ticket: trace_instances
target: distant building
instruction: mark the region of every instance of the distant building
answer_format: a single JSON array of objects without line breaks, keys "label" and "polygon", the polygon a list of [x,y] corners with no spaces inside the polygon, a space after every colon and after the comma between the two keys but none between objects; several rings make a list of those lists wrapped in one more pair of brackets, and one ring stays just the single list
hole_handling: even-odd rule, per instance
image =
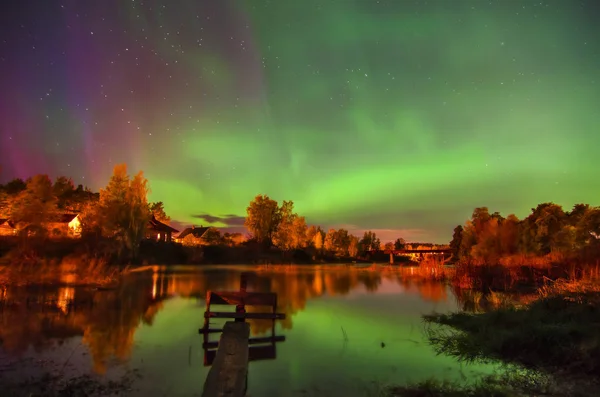
[{"label": "distant building", "polygon": [[12,236],[17,234],[17,230],[13,222],[8,219],[4,218],[5,219],[0,219],[0,236]]},{"label": "distant building", "polygon": [[183,244],[188,245],[205,245],[209,243],[205,239],[207,232],[212,228],[208,227],[197,227],[194,226],[187,228],[183,231],[176,237],[176,241]]},{"label": "distant building", "polygon": [[152,215],[147,227],[146,238],[151,240],[165,242],[171,242],[173,233],[178,233],[179,231],[159,221]]},{"label": "distant building", "polygon": [[81,234],[81,223],[80,218],[78,214],[70,213],[64,213],[62,214],[57,214],[51,217],[49,221],[46,225],[46,227],[50,235],[54,237],[62,237],[66,236],[75,237],[79,237]]}]

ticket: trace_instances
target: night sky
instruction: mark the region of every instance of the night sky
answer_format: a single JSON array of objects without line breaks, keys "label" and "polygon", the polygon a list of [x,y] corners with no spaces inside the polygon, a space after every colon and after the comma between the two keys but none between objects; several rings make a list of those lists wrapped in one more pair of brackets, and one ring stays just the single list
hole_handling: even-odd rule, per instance
[{"label": "night sky", "polygon": [[115,164],[126,161],[132,173],[143,169],[151,184],[153,201],[162,200],[173,219],[185,223],[238,226],[249,202],[258,193],[295,201],[297,212],[325,227],[345,227],[358,234],[373,228],[385,240],[403,236],[408,240],[448,242],[455,224],[463,223],[477,205],[523,217],[540,202],[554,201],[568,208],[579,201],[599,205],[600,89],[600,16],[598,1],[440,0],[246,0],[101,0],[14,0],[0,11],[0,181],[36,174],[65,175],[96,190],[106,184]]}]

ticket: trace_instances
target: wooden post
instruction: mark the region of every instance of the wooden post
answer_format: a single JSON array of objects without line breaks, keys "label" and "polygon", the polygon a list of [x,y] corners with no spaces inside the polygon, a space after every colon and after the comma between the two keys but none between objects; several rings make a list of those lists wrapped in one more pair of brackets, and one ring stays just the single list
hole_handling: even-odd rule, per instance
[{"label": "wooden post", "polygon": [[[203,343],[207,343],[209,338],[208,335],[208,331],[210,324],[210,317],[205,317],[203,325]],[[209,289],[206,293],[206,312],[204,313],[210,313],[211,297],[212,293]]]},{"label": "wooden post", "polygon": [[[240,291],[241,293],[245,293],[247,289],[247,276],[246,272],[241,274],[240,283]],[[236,313],[246,313],[245,306],[243,302],[237,305],[236,306]],[[245,322],[245,318],[244,317],[240,317],[235,319],[236,322]]]},{"label": "wooden post", "polygon": [[211,368],[207,376],[204,386],[202,397],[241,397],[245,396],[247,385],[248,366],[249,356],[249,345],[248,341],[250,333],[249,324],[244,322],[227,322],[224,327],[217,352]]}]

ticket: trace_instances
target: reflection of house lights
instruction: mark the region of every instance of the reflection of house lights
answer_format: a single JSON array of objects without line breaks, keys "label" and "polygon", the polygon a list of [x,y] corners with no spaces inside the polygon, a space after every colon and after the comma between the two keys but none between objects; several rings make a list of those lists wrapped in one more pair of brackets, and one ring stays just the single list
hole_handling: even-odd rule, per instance
[{"label": "reflection of house lights", "polygon": [[153,281],[152,294],[152,299],[154,299],[156,298],[157,290],[158,274],[155,272],[154,272],[152,277]]},{"label": "reflection of house lights", "polygon": [[67,288],[60,288],[58,292],[58,299],[57,304],[58,308],[62,310],[65,313],[69,312],[68,311],[68,307],[69,303],[73,300],[75,291],[74,288],[70,287],[65,287]]}]

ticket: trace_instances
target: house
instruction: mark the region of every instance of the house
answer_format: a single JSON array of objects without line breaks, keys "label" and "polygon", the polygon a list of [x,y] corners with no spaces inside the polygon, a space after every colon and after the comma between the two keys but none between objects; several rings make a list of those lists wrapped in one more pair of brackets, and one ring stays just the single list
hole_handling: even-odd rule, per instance
[{"label": "house", "polygon": [[79,237],[81,234],[81,223],[79,215],[75,213],[59,213],[51,217],[46,225],[46,227],[50,235],[55,237],[64,236]]},{"label": "house", "polygon": [[12,236],[17,234],[17,230],[13,222],[8,219],[4,218],[0,220],[0,236]]},{"label": "house", "polygon": [[212,228],[208,227],[197,227],[194,226],[187,228],[178,235],[176,239],[177,242],[187,245],[204,245],[208,243],[205,239],[207,232]]},{"label": "house", "polygon": [[179,231],[159,221],[152,215],[147,227],[146,238],[154,241],[171,242],[173,233],[178,233]]}]

